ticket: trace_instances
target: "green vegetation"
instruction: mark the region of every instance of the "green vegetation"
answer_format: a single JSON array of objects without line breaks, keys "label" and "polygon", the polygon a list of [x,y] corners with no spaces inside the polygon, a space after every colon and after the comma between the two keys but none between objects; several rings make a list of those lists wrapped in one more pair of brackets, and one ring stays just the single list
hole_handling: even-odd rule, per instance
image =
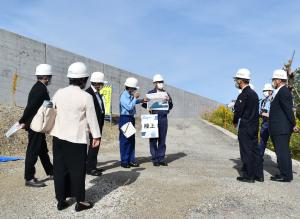
[{"label": "green vegetation", "polygon": [[[220,106],[219,108],[214,111],[206,114],[202,117],[206,120],[217,125],[226,129],[235,134],[237,134],[237,129],[233,126],[232,122],[233,118],[233,114],[231,110],[224,106]],[[300,133],[295,133],[294,135],[293,133],[290,143],[290,147],[292,155],[293,158],[296,159],[300,161]],[[269,139],[267,147],[273,151],[274,151],[274,147],[270,139]],[[298,119],[297,118],[297,124],[299,128],[300,126],[300,120]]]},{"label": "green vegetation", "polygon": [[296,112],[297,117],[300,121],[300,68],[298,68],[295,72],[295,76],[294,89],[293,93],[295,105],[297,109]]}]

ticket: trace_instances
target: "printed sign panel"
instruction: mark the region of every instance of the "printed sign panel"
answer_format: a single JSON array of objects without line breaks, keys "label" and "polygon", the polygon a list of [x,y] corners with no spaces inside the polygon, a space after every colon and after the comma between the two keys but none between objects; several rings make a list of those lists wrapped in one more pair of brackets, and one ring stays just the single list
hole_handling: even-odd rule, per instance
[{"label": "printed sign panel", "polygon": [[158,115],[156,114],[153,114],[149,115],[141,115],[142,130],[141,131],[142,138],[157,138],[159,137],[158,126]]}]

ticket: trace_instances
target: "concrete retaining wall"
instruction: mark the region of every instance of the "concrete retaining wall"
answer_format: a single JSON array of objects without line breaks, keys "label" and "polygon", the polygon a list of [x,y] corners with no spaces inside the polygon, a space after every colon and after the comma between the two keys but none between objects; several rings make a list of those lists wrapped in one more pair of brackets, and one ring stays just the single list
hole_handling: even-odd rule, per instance
[{"label": "concrete retaining wall", "polygon": [[[124,87],[123,85],[127,77],[131,76],[135,77],[139,80],[140,92],[143,95],[153,87],[152,80],[100,62],[51,46],[4,30],[0,29],[0,103],[5,104],[14,104],[20,106],[25,106],[27,101],[27,96],[32,86],[36,81],[34,74],[36,66],[41,63],[47,63],[52,65],[54,73],[51,86],[48,86],[51,97],[58,88],[67,86],[68,82],[66,75],[68,66],[75,61],[81,61],[87,64],[89,72],[98,71],[104,72],[106,79],[113,86],[112,109],[114,114],[119,114],[119,109],[118,105],[119,101],[119,96]],[[197,116],[214,108],[219,105],[217,102],[204,97],[199,96],[171,86],[165,87],[172,97],[175,106],[170,115],[173,117],[192,117]],[[138,114],[145,112],[137,107]]]}]

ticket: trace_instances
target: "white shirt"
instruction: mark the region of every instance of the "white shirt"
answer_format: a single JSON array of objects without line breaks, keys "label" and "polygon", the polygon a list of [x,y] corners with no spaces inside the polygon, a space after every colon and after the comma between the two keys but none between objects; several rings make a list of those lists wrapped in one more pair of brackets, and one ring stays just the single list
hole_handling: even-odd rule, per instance
[{"label": "white shirt", "polygon": [[57,115],[55,120],[55,124],[50,134],[62,140],[65,140],[74,143],[87,144],[88,134],[87,129],[89,126],[93,138],[100,138],[101,136],[99,126],[96,115],[93,99],[91,95],[84,91],[80,89],[80,87],[72,85],[65,88],[59,90],[55,93],[53,97],[53,101],[57,109]]},{"label": "white shirt", "polygon": [[280,89],[284,86],[286,85],[281,85],[281,86],[274,90],[272,95],[272,99],[270,100],[273,100],[276,96]]},{"label": "white shirt", "polygon": [[[93,90],[95,94],[97,99],[102,112],[103,114],[105,111],[105,109],[102,109],[102,101],[103,100],[104,101],[103,99],[103,95],[102,97],[102,100],[101,99],[99,96],[100,95],[101,95],[94,87],[92,84],[91,87]],[[103,101],[103,103],[104,106],[104,102]]]}]

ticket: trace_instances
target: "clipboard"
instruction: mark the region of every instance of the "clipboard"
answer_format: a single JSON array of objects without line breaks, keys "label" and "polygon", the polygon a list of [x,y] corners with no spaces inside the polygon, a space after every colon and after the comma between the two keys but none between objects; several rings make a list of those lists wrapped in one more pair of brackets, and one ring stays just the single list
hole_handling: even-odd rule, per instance
[{"label": "clipboard", "polygon": [[126,123],[120,128],[125,137],[128,138],[135,134],[136,133],[136,129],[135,128],[131,122],[128,122]]}]

